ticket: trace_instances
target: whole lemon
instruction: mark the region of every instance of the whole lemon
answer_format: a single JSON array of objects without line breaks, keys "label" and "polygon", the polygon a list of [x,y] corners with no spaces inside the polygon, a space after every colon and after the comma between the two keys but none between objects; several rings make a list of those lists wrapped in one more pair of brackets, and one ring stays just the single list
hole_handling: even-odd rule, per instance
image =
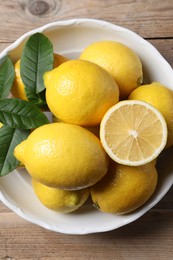
[{"label": "whole lemon", "polygon": [[141,85],[143,78],[143,74],[141,61],[137,55],[132,49],[125,45],[119,42],[113,41],[98,41],[100,42],[95,42],[86,47],[80,55],[80,59],[90,61],[95,63],[101,66],[106,70],[113,76],[119,87],[120,93],[120,99],[125,99],[129,95],[132,90]]},{"label": "whole lemon", "polygon": [[76,210],[82,206],[85,202],[89,196],[89,188],[87,188],[79,190],[70,191],[49,187],[36,181],[36,180],[32,178],[32,186],[35,193],[37,197],[43,205],[52,210],[54,210],[63,213],[68,213]]},{"label": "whole lemon", "polygon": [[144,204],[151,196],[154,192],[156,187],[158,178],[158,174],[155,166],[155,162],[150,163],[142,166],[127,166],[111,162],[108,172],[103,179],[94,185],[91,189],[91,193],[92,199],[96,207],[102,211],[107,213],[124,214],[132,211],[138,208]]},{"label": "whole lemon", "polygon": [[166,147],[173,145],[173,91],[162,84],[158,82],[154,82],[150,84],[143,85],[136,89],[129,95],[128,99],[132,99],[141,100],[147,102],[152,105],[160,111],[165,119],[167,124],[168,130],[168,137]]},{"label": "whole lemon", "polygon": [[[96,125],[94,126],[87,126],[89,127],[86,126],[85,128],[90,131],[99,138],[100,138],[100,125]],[[52,122],[62,122],[62,121],[58,119],[58,118],[53,115],[52,116]]]},{"label": "whole lemon", "polygon": [[50,110],[56,117],[65,122],[84,126],[93,125],[99,124],[102,118],[105,113],[112,105],[117,103],[119,99],[119,89],[116,83],[111,75],[102,68],[95,64],[88,61],[76,60],[71,60],[64,63],[57,68],[44,74],[44,81],[46,88],[46,99],[48,106]]},{"label": "whole lemon", "polygon": [[108,165],[108,159],[99,139],[89,131],[80,126],[64,123],[53,123],[51,124],[44,125],[34,130],[25,141],[16,146],[14,153],[15,157],[24,164],[30,175],[38,181],[48,186],[63,189],[73,190],[80,189],[93,185],[98,181],[106,174]]},{"label": "whole lemon", "polygon": [[[20,74],[20,58],[14,65],[15,74],[15,78],[11,89],[11,92],[14,97],[19,98],[24,100],[28,100],[25,92],[25,88]],[[61,55],[54,53],[54,62],[53,66],[54,68],[57,67],[64,62],[68,60],[67,58]]]}]

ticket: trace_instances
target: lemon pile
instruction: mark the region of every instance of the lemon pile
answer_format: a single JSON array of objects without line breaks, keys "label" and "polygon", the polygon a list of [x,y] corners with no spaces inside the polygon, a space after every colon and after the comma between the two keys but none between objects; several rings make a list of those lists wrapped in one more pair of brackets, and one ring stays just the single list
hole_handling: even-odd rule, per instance
[{"label": "lemon pile", "polygon": [[[33,131],[28,138],[15,148],[14,155],[26,168],[32,179],[32,187],[40,202],[48,208],[59,212],[66,213],[76,210],[84,204],[90,195],[95,206],[100,210],[107,213],[124,214],[132,211],[143,205],[152,195],[157,187],[158,175],[156,168],[157,158],[162,151],[173,144],[173,92],[165,86],[158,82],[153,82],[142,86],[143,78],[142,64],[136,52],[124,44],[113,41],[100,41],[87,46],[80,55],[78,59],[70,60],[60,55],[54,56],[57,61],[54,65],[54,69],[45,73],[44,78],[47,104],[53,116],[53,123],[41,126]],[[26,100],[23,83],[20,77],[20,60],[15,65],[16,78],[12,90],[13,95]]]}]

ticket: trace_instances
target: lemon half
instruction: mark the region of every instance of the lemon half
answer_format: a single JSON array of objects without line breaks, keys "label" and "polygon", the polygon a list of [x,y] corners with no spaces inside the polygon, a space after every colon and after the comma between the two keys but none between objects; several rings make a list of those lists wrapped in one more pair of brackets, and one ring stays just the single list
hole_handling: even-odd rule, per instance
[{"label": "lemon half", "polygon": [[122,101],[118,103],[108,110],[103,119],[101,123],[100,130],[100,136],[102,144],[109,156],[115,161],[121,164],[136,166],[145,164],[155,159],[161,152],[164,148],[166,144],[167,140],[167,127],[166,122],[164,118],[160,112],[155,108],[146,102],[134,100],[127,101]]}]

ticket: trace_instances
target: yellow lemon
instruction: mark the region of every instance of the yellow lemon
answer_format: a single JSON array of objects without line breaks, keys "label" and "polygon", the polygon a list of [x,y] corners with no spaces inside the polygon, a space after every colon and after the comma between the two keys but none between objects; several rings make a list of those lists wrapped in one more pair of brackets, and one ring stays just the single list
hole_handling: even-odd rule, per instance
[{"label": "yellow lemon", "polygon": [[166,147],[173,145],[173,91],[162,84],[158,82],[154,82],[152,83],[141,86],[132,92],[128,98],[129,99],[142,100],[152,105],[160,111],[164,117],[166,121],[168,129],[168,138]]},{"label": "yellow lemon", "polygon": [[138,208],[144,204],[151,196],[154,192],[157,185],[158,175],[157,171],[153,163],[151,163],[141,166],[127,166],[114,163],[111,163],[108,172],[105,177],[95,185],[91,187],[91,195],[93,202],[97,208],[104,212],[111,213],[120,214],[124,214],[132,211]]},{"label": "yellow lemon", "polygon": [[73,190],[80,189],[91,186],[99,180],[106,174],[108,165],[108,158],[98,138],[90,132],[82,127],[75,125],[64,123],[53,123],[51,124],[44,125],[34,130],[25,141],[24,141],[15,148],[14,153],[15,157],[24,164],[30,175],[38,181],[48,186],[63,189]]},{"label": "yellow lemon", "polygon": [[107,72],[99,66],[93,63],[87,61],[77,60],[71,60],[64,63],[57,68],[45,73],[44,77],[44,81],[46,88],[46,100],[49,108],[52,113],[58,118],[62,121],[69,123],[85,126],[91,125],[95,125],[99,124],[102,118],[105,113],[112,105],[117,103],[119,99],[119,89],[112,76]]},{"label": "yellow lemon", "polygon": [[89,188],[87,188],[80,190],[68,191],[55,188],[49,187],[36,181],[36,180],[32,178],[32,186],[35,193],[37,197],[43,205],[52,210],[59,211],[57,212],[64,213],[68,213],[76,210],[82,206],[85,202],[87,199],[89,195]]},{"label": "yellow lemon", "polygon": [[100,128],[100,136],[103,147],[111,158],[118,163],[128,165],[134,166],[143,165],[155,159],[161,152],[164,148],[166,144],[167,140],[167,126],[164,118],[160,112],[155,108],[149,104],[143,101],[135,100],[125,100],[119,102],[108,110],[102,120]]},{"label": "yellow lemon", "polygon": [[100,42],[95,42],[90,45],[84,49],[80,56],[80,59],[87,60],[95,63],[101,66],[106,70],[113,76],[119,87],[120,91],[120,99],[124,99],[128,97],[132,90],[141,85],[143,78],[143,74],[141,61],[137,55],[132,49],[125,45],[119,42],[111,41],[98,41]]},{"label": "yellow lemon", "polygon": [[[95,125],[97,126],[91,126],[85,127],[86,129],[90,131],[94,134],[99,138],[101,136],[99,135],[100,129],[100,125]],[[58,119],[58,118],[53,115],[52,116],[52,122],[62,122],[62,121]]]},{"label": "yellow lemon", "polygon": [[19,98],[23,100],[28,100],[26,95],[24,85],[22,79],[20,75],[20,60],[19,60],[14,64],[15,76],[14,80],[11,90],[12,95],[16,98]]},{"label": "yellow lemon", "polygon": [[55,68],[62,64],[63,63],[69,60],[68,58],[62,55],[55,53],[54,54],[54,60],[53,67]]},{"label": "yellow lemon", "polygon": [[[11,92],[14,97],[19,98],[24,100],[28,100],[25,92],[25,88],[20,74],[20,60],[18,60],[14,65],[15,74],[15,78],[11,89]],[[54,68],[57,67],[64,62],[68,60],[67,58],[63,56],[58,54],[54,54]]]}]

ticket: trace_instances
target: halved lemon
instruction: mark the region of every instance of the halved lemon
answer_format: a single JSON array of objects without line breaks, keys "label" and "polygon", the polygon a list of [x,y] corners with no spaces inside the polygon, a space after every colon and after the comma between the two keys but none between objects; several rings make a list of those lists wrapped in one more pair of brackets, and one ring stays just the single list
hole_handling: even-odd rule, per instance
[{"label": "halved lemon", "polygon": [[161,152],[164,148],[166,144],[167,140],[167,125],[165,120],[161,113],[155,108],[151,105],[143,101],[135,100],[126,100],[118,103],[109,109],[104,116],[101,122],[100,131],[100,138],[103,146],[108,155],[115,161],[121,164],[132,166],[136,166],[143,165],[155,159]]}]

